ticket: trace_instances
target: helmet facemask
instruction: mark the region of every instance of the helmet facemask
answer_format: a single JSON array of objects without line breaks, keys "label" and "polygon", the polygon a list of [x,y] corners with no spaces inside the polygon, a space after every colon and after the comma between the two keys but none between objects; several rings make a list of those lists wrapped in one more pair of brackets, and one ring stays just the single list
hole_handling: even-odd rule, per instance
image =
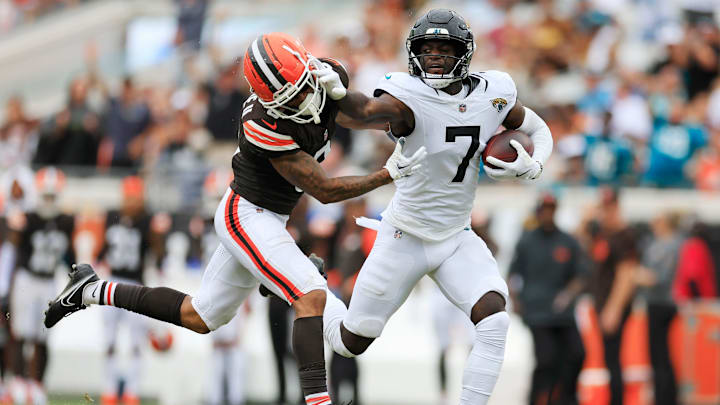
[{"label": "helmet facemask", "polygon": [[[419,37],[413,38],[406,40],[406,48],[408,53],[409,63],[409,72],[414,75],[418,76],[429,86],[435,89],[442,89],[458,81],[465,79],[469,73],[469,64],[475,49],[474,42],[461,41],[448,36],[427,35]],[[458,50],[455,56],[436,54],[421,54],[420,49],[423,41],[437,39],[452,41]],[[443,58],[443,66],[445,66],[448,58],[456,60],[450,72],[439,74],[429,73],[425,71],[422,57],[438,56]]]},{"label": "helmet facemask", "polygon": [[[326,99],[326,94],[324,89],[311,73],[312,70],[320,67],[320,62],[310,54],[306,55],[308,59],[303,59],[301,54],[287,46],[283,46],[283,48],[298,58],[303,65],[304,69],[301,75],[295,83],[289,81],[279,90],[273,93],[273,100],[267,102],[258,97],[259,102],[265,107],[269,115],[278,119],[288,119],[301,124],[312,122],[316,124],[320,124],[320,115],[324,107]],[[285,105],[291,100],[302,92],[306,86],[312,87],[312,92],[307,95],[302,103],[296,108]]]}]

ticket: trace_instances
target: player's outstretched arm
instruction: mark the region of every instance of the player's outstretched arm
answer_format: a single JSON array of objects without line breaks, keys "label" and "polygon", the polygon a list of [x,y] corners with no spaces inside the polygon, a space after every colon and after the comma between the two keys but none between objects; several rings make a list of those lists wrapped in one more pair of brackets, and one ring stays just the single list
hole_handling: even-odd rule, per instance
[{"label": "player's outstretched arm", "polygon": [[[378,97],[369,97],[359,92],[348,91],[343,84],[338,73],[325,63],[323,68],[311,71],[332,99],[337,101],[341,112],[347,117],[339,116],[341,125],[357,129],[364,128],[378,129],[377,124],[383,124],[390,123],[394,133],[401,135],[410,133],[414,127],[414,116],[411,109],[402,102],[389,94],[384,93]],[[348,117],[352,120],[344,119]]]},{"label": "player's outstretched arm", "polygon": [[323,203],[337,202],[359,196],[402,177],[410,176],[421,167],[420,163],[426,156],[425,147],[421,148],[408,158],[401,154],[405,139],[401,138],[392,154],[388,160],[384,168],[369,175],[363,176],[348,176],[329,178],[324,170],[313,157],[302,151],[270,159],[273,166],[287,181],[308,193]]},{"label": "player's outstretched arm", "polygon": [[411,110],[401,101],[386,92],[377,97],[369,97],[360,92],[352,91],[348,91],[345,97],[338,101],[341,112],[354,120],[368,125],[380,123],[390,123],[393,128],[414,128],[414,116]]}]

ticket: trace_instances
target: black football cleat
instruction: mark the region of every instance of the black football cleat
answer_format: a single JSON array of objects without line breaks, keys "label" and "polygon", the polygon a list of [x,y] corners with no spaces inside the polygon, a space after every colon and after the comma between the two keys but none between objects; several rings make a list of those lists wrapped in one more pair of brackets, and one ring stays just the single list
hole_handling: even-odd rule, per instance
[{"label": "black football cleat", "polygon": [[[324,270],[324,260],[318,256],[314,253],[311,253],[308,257],[311,262],[315,265],[321,275],[327,280],[327,275]],[[262,284],[260,284],[259,289],[259,293],[264,297],[277,297],[275,294]]]},{"label": "black football cleat", "polygon": [[64,317],[79,310],[87,308],[82,302],[82,298],[83,290],[86,285],[99,279],[93,269],[89,264],[82,264],[76,265],[74,264],[69,274],[70,279],[64,290],[53,300],[49,302],[48,308],[45,312],[44,324],[46,328],[51,328],[56,324]]}]

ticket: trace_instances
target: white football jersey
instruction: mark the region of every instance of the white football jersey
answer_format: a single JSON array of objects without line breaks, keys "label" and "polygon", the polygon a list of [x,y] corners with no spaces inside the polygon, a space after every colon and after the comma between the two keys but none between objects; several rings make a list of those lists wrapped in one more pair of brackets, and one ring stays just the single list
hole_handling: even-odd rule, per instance
[{"label": "white football jersey", "polygon": [[401,72],[388,73],[380,81],[374,93],[386,92],[401,101],[414,112],[415,128],[406,138],[404,154],[410,157],[420,146],[425,146],[428,154],[420,170],[411,176],[395,181],[397,190],[389,205],[382,214],[393,226],[426,240],[435,241],[446,239],[469,225],[481,161],[481,155],[489,138],[493,136],[516,101],[517,93],[514,82],[507,73],[498,70],[470,74],[471,85],[455,96],[434,89],[425,84],[420,78]]}]

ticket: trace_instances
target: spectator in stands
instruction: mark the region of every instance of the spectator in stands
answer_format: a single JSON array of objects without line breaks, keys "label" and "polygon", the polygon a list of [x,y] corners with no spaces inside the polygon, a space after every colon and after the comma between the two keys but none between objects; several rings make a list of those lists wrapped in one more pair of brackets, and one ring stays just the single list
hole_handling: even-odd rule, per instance
[{"label": "spectator in stands", "polygon": [[647,101],[642,94],[638,77],[627,77],[624,81],[616,93],[611,109],[610,131],[617,136],[626,138],[633,143],[639,145],[645,144],[651,133],[652,129],[652,119]]},{"label": "spectator in stands", "polygon": [[698,161],[696,172],[695,184],[698,189],[706,191],[720,191],[720,126],[714,128],[710,128],[710,134],[707,148],[701,151]]},{"label": "spectator in stands", "polygon": [[715,81],[714,85],[714,89],[710,95],[707,108],[706,115],[709,126],[713,128],[720,128],[720,76]]},{"label": "spectator in stands", "polygon": [[653,132],[649,142],[649,154],[647,166],[643,178],[644,183],[650,185],[658,187],[688,187],[692,185],[686,167],[697,151],[707,144],[707,136],[703,127],[689,119],[686,115],[688,109],[681,100],[675,99],[671,103],[668,117],[658,115],[654,121]]},{"label": "spectator in stands", "polygon": [[691,99],[703,92],[707,91],[720,72],[720,41],[718,40],[720,33],[716,23],[712,19],[702,18],[695,24],[687,28],[685,39],[685,44],[688,51],[688,58],[686,68],[686,85],[689,98]]},{"label": "spectator in stands", "polygon": [[27,116],[25,112],[22,99],[17,95],[12,97],[6,102],[5,123],[0,126],[0,173],[15,165],[29,165],[37,147],[38,137],[37,131],[38,125],[38,121]]},{"label": "spectator in stands", "polygon": [[642,267],[637,268],[636,279],[638,284],[644,286],[638,294],[646,300],[647,306],[650,358],[653,369],[654,396],[656,405],[677,405],[677,391],[675,375],[670,358],[668,335],[671,323],[676,315],[677,309],[672,297],[672,284],[677,266],[679,253],[682,242],[682,236],[678,233],[679,216],[675,214],[661,214],[652,221],[652,237],[651,241],[642,254]]},{"label": "spectator in stands", "polygon": [[83,77],[78,77],[71,81],[69,88],[68,102],[65,108],[54,116],[43,126],[34,163],[47,165],[68,166],[95,166],[97,159],[97,154],[100,137],[100,121],[98,115],[90,109],[87,103],[87,80]]},{"label": "spectator in stands", "polygon": [[177,23],[178,28],[175,40],[176,45],[180,46],[193,51],[199,50],[201,46],[201,40],[208,4],[208,0],[175,0],[179,8]]},{"label": "spectator in stands", "polygon": [[150,123],[150,114],[149,109],[136,90],[131,78],[127,77],[123,80],[122,89],[119,96],[110,98],[104,117],[104,124],[105,134],[112,147],[112,166],[119,167],[135,167],[138,163],[138,156],[131,156],[128,148],[131,142],[146,130]]},{"label": "spectator in stands", "polygon": [[632,176],[633,160],[632,144],[627,139],[611,136],[610,129],[611,114],[606,112],[601,134],[591,134],[585,137],[586,147],[584,161],[585,159],[585,170],[587,174],[587,183],[590,185],[613,185],[617,186],[628,182],[628,178]]},{"label": "spectator in stands", "polygon": [[207,170],[207,165],[203,158],[203,152],[207,146],[210,137],[206,129],[193,123],[188,111],[184,109],[179,109],[172,115],[172,120],[169,124],[162,148],[155,165],[155,169],[171,177],[177,186],[182,197],[179,210],[193,210],[200,205],[202,194],[202,186]]},{"label": "spectator in stands", "polygon": [[240,79],[241,75],[240,69],[241,63],[235,62],[222,68],[214,82],[204,87],[208,97],[207,116],[205,120],[205,126],[216,140],[237,142],[238,131],[242,110],[242,106],[248,96],[247,89],[242,83]]},{"label": "spectator in stands", "polygon": [[718,297],[718,286],[717,281],[719,276],[714,261],[713,255],[708,242],[710,236],[708,226],[702,222],[698,221],[693,224],[689,237],[682,245],[679,256],[676,276],[673,282],[673,294],[676,300],[681,303],[694,299],[705,299]]},{"label": "spectator in stands", "polygon": [[627,226],[621,215],[617,190],[603,187],[600,191],[601,200],[594,218],[585,225],[584,231],[590,234],[590,249],[593,269],[589,284],[597,312],[603,339],[605,362],[610,374],[611,405],[619,405],[623,404],[624,386],[620,361],[620,349],[622,334],[626,321],[629,316],[635,291],[634,273],[640,258],[635,231]]},{"label": "spectator in stands", "polygon": [[515,311],[519,313],[530,329],[534,341],[536,364],[532,379],[530,404],[577,404],[577,383],[584,359],[584,350],[574,317],[575,299],[584,287],[584,279],[588,269],[579,244],[572,236],[558,229],[554,219],[557,202],[552,194],[544,194],[537,205],[536,212],[537,227],[523,235],[518,243],[509,271],[509,285]]}]

